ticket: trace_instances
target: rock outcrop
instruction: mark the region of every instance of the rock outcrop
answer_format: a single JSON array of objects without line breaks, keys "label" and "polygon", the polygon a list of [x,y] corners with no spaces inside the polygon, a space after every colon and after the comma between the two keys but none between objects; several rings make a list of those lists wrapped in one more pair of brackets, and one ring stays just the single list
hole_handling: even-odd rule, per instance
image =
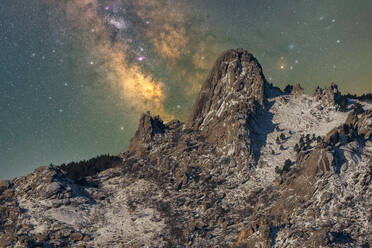
[{"label": "rock outcrop", "polygon": [[117,156],[104,155],[90,160],[65,165],[40,167],[27,176],[0,182],[0,247],[368,247],[372,245],[371,233],[372,185],[372,110],[359,107],[357,111],[346,107],[347,112],[342,112],[335,108],[340,93],[335,85],[325,90],[317,88],[314,97],[306,96],[299,85],[289,87],[283,92],[266,81],[260,65],[255,57],[242,49],[226,51],[218,60],[203,85],[189,119],[184,123],[176,120],[166,123],[148,113],[141,116],[138,129],[131,141],[128,150]]},{"label": "rock outcrop", "polygon": [[166,127],[162,121],[159,116],[152,117],[149,111],[147,114],[143,114],[140,119],[138,129],[133,138],[131,139],[128,150],[129,152],[136,153],[140,156],[142,154],[147,150],[152,148],[146,145],[155,139],[159,139],[164,134]]},{"label": "rock outcrop", "polygon": [[292,86],[294,85],[287,85],[284,90],[285,93],[291,94],[302,95],[304,93],[304,89],[302,88],[300,84],[295,84],[297,85]]},{"label": "rock outcrop", "polygon": [[328,88],[324,89],[323,89],[318,86],[314,91],[313,95],[316,101],[321,101],[323,106],[327,106],[333,107],[337,105],[341,97],[341,93],[339,92],[338,87],[336,84],[332,83],[331,84]]},{"label": "rock outcrop", "polygon": [[186,125],[191,128],[200,131],[202,135],[206,137],[208,142],[214,145],[228,155],[241,154],[245,157],[249,157],[252,152],[252,125],[255,121],[259,110],[264,108],[265,102],[265,88],[267,88],[266,81],[259,63],[253,55],[241,49],[226,51],[216,62],[209,76],[203,85],[192,111],[191,115]]}]

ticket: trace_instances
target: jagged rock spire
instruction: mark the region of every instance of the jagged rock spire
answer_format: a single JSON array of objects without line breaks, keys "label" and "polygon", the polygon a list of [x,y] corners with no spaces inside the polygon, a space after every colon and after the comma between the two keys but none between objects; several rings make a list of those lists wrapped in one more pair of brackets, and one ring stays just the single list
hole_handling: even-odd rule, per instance
[{"label": "jagged rock spire", "polygon": [[128,149],[129,152],[139,153],[145,148],[143,144],[149,143],[156,134],[163,134],[166,127],[163,123],[159,116],[152,117],[149,111],[145,114],[144,112],[141,117],[139,123],[138,129],[135,134],[133,138],[131,140]]},{"label": "jagged rock spire", "polygon": [[319,101],[325,106],[334,106],[339,103],[338,102],[341,96],[341,94],[338,89],[338,87],[335,83],[331,83],[331,84],[328,88],[324,89],[323,89],[318,86],[317,87],[314,91],[313,95],[315,99],[315,100]]},{"label": "jagged rock spire", "polygon": [[[246,161],[254,161],[247,158],[252,156],[252,150],[254,127],[257,126],[256,121],[256,117],[259,110],[264,108],[266,100],[265,96],[270,86],[266,81],[261,67],[256,58],[245,50],[241,49],[225,51],[217,60],[211,72],[203,85],[198,98],[194,106],[189,119],[185,124],[186,128],[195,130],[219,151],[223,154],[230,156],[238,154]],[[163,132],[165,127],[161,120],[157,117],[153,118],[148,114],[144,114],[140,120],[139,127],[129,146],[129,152],[142,153],[153,139],[153,136]]]},{"label": "jagged rock spire", "polygon": [[252,135],[255,118],[259,109],[264,108],[265,102],[265,91],[268,87],[260,65],[257,60],[253,55],[242,49],[225,51],[217,60],[212,70],[207,79],[204,83],[193,109],[191,116],[186,124],[190,128],[201,131],[201,134],[206,137],[208,142],[215,145],[218,150],[229,156],[236,154],[241,155],[247,162],[252,153]]},{"label": "jagged rock spire", "polygon": [[209,126],[214,126],[214,122],[220,119],[225,119],[227,115],[236,115],[241,113],[245,114],[249,110],[254,110],[255,106],[264,104],[264,90],[266,81],[261,67],[256,58],[245,50],[240,49],[230,50],[223,53],[217,60],[211,72],[202,87],[198,98],[194,106],[188,122],[189,127],[205,129]]}]

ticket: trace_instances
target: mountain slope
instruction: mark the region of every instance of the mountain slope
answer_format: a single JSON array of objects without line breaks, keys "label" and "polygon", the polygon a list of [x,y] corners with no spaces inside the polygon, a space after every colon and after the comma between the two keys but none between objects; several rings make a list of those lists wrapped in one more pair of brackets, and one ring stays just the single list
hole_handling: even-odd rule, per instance
[{"label": "mountain slope", "polygon": [[83,163],[39,168],[29,175],[0,183],[0,247],[171,247],[369,247],[372,243],[371,235],[372,207],[372,110],[367,103],[362,109],[355,100],[346,100],[345,112],[341,112],[341,95],[333,84],[327,89],[316,88],[313,96],[304,95],[300,85],[285,88],[285,92],[267,82],[258,61],[246,51],[238,49],[226,51],[217,61],[201,90],[189,119],[185,124],[175,120],[165,124],[159,117],[153,117],[149,113],[142,115],[137,132],[131,141],[128,151],[114,157],[102,157]]}]

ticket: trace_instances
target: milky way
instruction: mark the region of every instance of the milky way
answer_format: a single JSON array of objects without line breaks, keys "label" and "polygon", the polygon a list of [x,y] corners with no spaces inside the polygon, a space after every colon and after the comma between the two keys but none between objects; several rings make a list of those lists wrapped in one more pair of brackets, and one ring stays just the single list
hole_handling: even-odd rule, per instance
[{"label": "milky way", "polygon": [[198,24],[187,11],[187,5],[167,0],[123,0],[109,1],[86,0],[78,1],[47,2],[49,4],[55,4],[58,9],[66,13],[66,25],[72,25],[78,33],[80,32],[88,54],[93,59],[89,62],[99,74],[103,83],[108,83],[112,88],[134,113],[143,112],[148,110],[155,114],[160,114],[165,121],[175,118],[177,114],[166,106],[165,101],[169,96],[171,89],[166,89],[162,77],[155,73],[160,70],[172,76],[171,80],[182,90],[184,95],[193,95],[199,90],[202,80],[211,64],[211,60],[222,48],[218,49],[217,45],[207,44],[209,34],[208,29]]},{"label": "milky way", "polygon": [[325,86],[332,82],[338,83],[341,91],[360,94],[372,91],[372,31],[371,24],[372,2],[367,0],[355,1],[338,0],[322,1],[298,0],[294,1],[244,0],[221,1],[217,0],[45,0],[36,1],[3,0],[0,6],[0,77],[0,150],[0,167],[7,169],[0,177],[8,177],[27,173],[33,168],[51,163],[59,163],[89,158],[98,154],[107,153],[116,154],[125,150],[136,128],[140,114],[147,111],[160,115],[166,121],[176,118],[186,120],[201,86],[217,57],[226,49],[241,47],[253,53],[262,64],[265,76],[271,82],[281,87],[288,84],[301,83],[308,94],[318,85]]}]

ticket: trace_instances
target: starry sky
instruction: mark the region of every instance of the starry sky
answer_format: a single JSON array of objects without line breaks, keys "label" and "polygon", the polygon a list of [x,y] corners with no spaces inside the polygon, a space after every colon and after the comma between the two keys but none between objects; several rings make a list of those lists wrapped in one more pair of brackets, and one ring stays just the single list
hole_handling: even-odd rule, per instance
[{"label": "starry sky", "polygon": [[372,0],[351,1],[347,0],[228,0],[12,0],[1,0],[0,13],[0,179],[24,175],[39,166],[88,159],[100,154],[117,154],[125,150],[136,129],[140,114],[148,110],[167,121],[175,118],[185,120],[189,114],[200,87],[216,59],[224,50],[241,47],[248,50],[258,58],[269,81],[282,88],[288,84],[300,83],[309,94],[318,85],[325,87],[331,82],[337,83],[342,92],[360,94],[372,91]]}]

